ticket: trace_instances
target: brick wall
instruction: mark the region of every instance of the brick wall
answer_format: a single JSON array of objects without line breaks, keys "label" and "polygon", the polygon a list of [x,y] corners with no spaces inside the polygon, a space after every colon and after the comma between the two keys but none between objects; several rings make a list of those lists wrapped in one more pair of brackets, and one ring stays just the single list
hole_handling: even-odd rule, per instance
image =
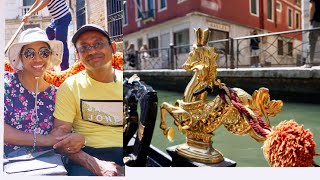
[{"label": "brick wall", "polygon": [[[106,0],[86,0],[86,23],[96,24],[106,28],[106,20],[107,22],[105,15],[106,17]],[[70,6],[73,11],[73,15],[72,18],[75,26],[76,28],[76,0],[71,0],[71,4]]]},{"label": "brick wall", "polygon": [[[86,18],[87,22],[86,23],[96,24],[101,26],[107,29],[107,16],[106,18],[107,13],[106,0],[86,0]],[[71,4],[70,6],[73,11],[72,21],[74,22],[74,28],[76,31],[76,0],[71,0]],[[117,42],[117,51],[123,51],[123,43],[121,42]]]},{"label": "brick wall", "polygon": [[93,1],[90,1],[90,3],[87,3],[88,21],[88,23],[97,24],[101,26],[106,28],[106,8],[106,4],[105,0],[97,0]]}]

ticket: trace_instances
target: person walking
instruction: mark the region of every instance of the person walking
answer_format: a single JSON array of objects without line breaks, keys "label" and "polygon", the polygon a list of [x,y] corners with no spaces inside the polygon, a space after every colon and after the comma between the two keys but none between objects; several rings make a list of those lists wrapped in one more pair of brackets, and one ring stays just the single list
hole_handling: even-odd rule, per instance
[{"label": "person walking", "polygon": [[[306,60],[306,64],[303,67],[307,68],[311,68],[313,64],[316,45],[320,32],[319,30],[314,30],[309,32],[309,55]],[[309,8],[310,18],[311,28],[316,28],[320,27],[320,1],[318,0],[310,0],[310,4]]]},{"label": "person walking", "polygon": [[22,20],[22,21],[26,23],[29,22],[30,17],[44,8],[47,7],[49,12],[52,17],[51,23],[50,23],[46,29],[46,33],[48,37],[49,40],[53,40],[55,39],[63,42],[63,46],[64,48],[63,53],[63,57],[62,62],[60,66],[61,70],[65,70],[69,68],[69,52],[67,42],[68,31],[68,27],[71,21],[71,14],[69,10],[69,8],[65,0],[36,0],[34,4],[32,5],[30,9],[24,16]]},{"label": "person walking", "polygon": [[[252,66],[250,67],[261,67],[259,56],[260,52],[260,46],[259,48],[260,39],[258,37],[254,37],[250,39],[250,43],[251,57],[251,62]],[[257,35],[257,31],[255,29],[252,33],[252,35]]]},{"label": "person walking", "polygon": [[137,59],[136,61],[137,56],[136,58],[136,53],[135,48],[133,43],[130,43],[129,47],[127,48],[125,54],[126,52],[126,59],[125,57],[126,62],[129,62],[129,66],[134,67],[135,67]]},{"label": "person walking", "polygon": [[144,69],[150,64],[152,63],[149,60],[150,57],[148,48],[147,44],[143,44],[143,47],[142,45],[139,52],[140,58],[140,69]]}]

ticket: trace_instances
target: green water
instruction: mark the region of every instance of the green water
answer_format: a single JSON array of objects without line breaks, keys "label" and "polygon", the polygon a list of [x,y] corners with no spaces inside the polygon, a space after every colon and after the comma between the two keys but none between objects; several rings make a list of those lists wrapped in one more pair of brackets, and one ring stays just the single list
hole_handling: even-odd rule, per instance
[{"label": "green water", "polygon": [[[229,132],[221,125],[215,132],[215,136],[213,138],[213,147],[219,150],[226,157],[237,162],[237,167],[269,167],[263,155],[261,147],[262,145],[249,136],[247,135],[242,136],[234,135]],[[293,119],[300,124],[303,124],[306,129],[310,129],[313,133],[316,144],[316,153],[320,154],[320,105],[284,102],[284,106],[279,114],[275,117],[270,119],[272,126],[274,126],[285,120]],[[151,143],[158,148],[165,152],[167,147],[185,143],[185,136],[179,132],[174,124],[172,118],[167,114],[167,125],[175,128],[176,135],[173,142],[169,142],[163,134],[161,129],[159,128],[160,122],[160,114],[158,108],[157,121],[153,137]],[[180,93],[158,90],[158,106],[159,108],[162,102],[167,102],[174,104],[177,99],[181,99],[184,93]],[[320,165],[320,158],[319,156],[315,158],[316,163]]]}]

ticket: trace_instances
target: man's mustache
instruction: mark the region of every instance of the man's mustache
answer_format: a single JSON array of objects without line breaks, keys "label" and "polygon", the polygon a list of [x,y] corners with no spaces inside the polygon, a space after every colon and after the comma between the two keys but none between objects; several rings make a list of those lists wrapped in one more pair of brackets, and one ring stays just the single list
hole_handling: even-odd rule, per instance
[{"label": "man's mustache", "polygon": [[92,59],[104,57],[104,54],[100,53],[96,53],[98,54],[91,54],[86,57],[86,60],[91,60]]}]

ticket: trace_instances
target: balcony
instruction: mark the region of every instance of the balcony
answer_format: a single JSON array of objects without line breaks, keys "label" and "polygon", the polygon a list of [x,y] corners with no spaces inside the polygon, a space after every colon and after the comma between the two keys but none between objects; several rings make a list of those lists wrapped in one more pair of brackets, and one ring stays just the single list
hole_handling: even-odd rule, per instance
[{"label": "balcony", "polygon": [[144,23],[151,22],[149,21],[154,21],[155,19],[155,11],[154,9],[150,9],[152,10],[145,11],[141,13],[142,15],[142,19]]},{"label": "balcony", "polygon": [[[31,7],[32,6],[22,6],[22,8],[20,9],[22,9],[21,13],[21,17],[22,17],[28,12]],[[33,15],[35,16],[39,16],[39,12],[38,12]]]}]

